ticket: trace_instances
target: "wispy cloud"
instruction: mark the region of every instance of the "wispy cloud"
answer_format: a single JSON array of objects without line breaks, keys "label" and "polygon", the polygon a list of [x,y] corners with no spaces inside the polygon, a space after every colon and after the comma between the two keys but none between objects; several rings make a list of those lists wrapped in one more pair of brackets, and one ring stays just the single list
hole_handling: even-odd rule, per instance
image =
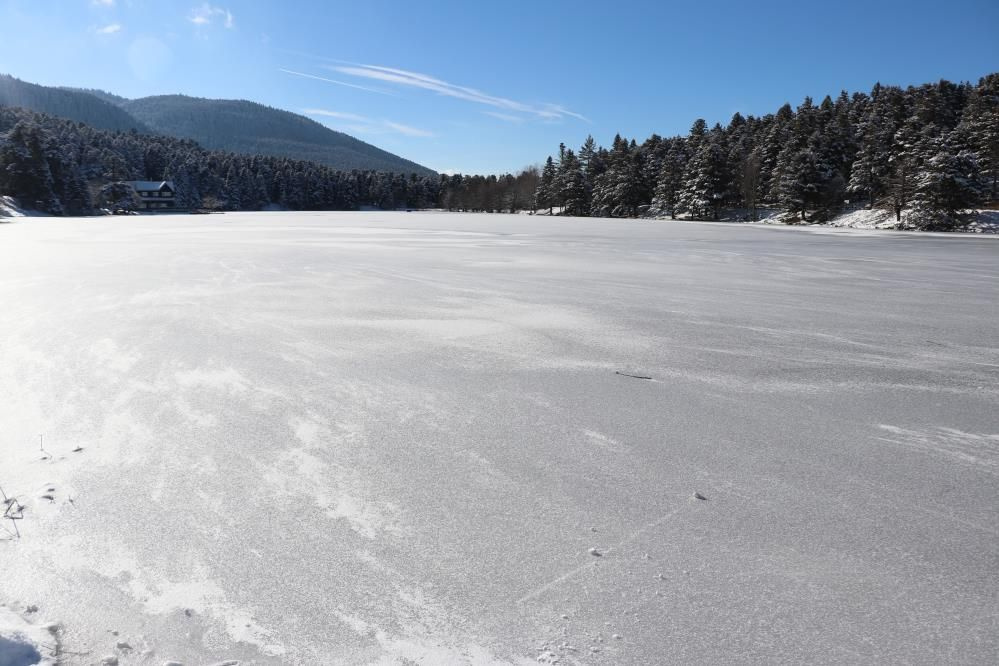
[{"label": "wispy cloud", "polygon": [[585,116],[559,105],[550,103],[530,104],[485,93],[476,89],[447,82],[429,75],[395,68],[373,65],[345,64],[347,65],[328,65],[324,67],[343,74],[432,91],[439,94],[508,111],[517,112],[545,120],[560,120],[570,117],[589,122]]},{"label": "wispy cloud", "polygon": [[91,0],[91,5],[105,7],[113,7],[115,4],[115,0]]},{"label": "wispy cloud", "polygon": [[390,129],[396,132],[407,136],[416,137],[433,137],[435,133],[428,131],[413,127],[399,123],[385,120],[383,124]]},{"label": "wispy cloud", "polygon": [[483,111],[482,114],[490,116],[507,122],[516,123],[520,123],[524,122],[524,118],[521,116],[516,116],[499,112],[489,111]]},{"label": "wispy cloud", "polygon": [[111,23],[111,24],[95,29],[95,33],[101,34],[108,35],[120,32],[122,28],[121,24],[115,23]]},{"label": "wispy cloud", "polygon": [[343,120],[358,122],[369,122],[369,118],[355,114],[315,108],[308,108],[301,110],[307,115],[328,117]]},{"label": "wispy cloud", "polygon": [[431,137],[436,136],[433,132],[408,125],[384,119],[377,119],[352,113],[316,108],[308,108],[301,111],[307,115],[331,118],[346,122],[338,127],[355,133],[372,134],[386,134],[393,133],[411,137]]},{"label": "wispy cloud", "polygon": [[232,13],[227,9],[205,3],[200,6],[192,9],[188,16],[188,21],[198,26],[205,26],[213,23],[217,20],[221,21],[226,29],[230,29],[234,28],[234,18]]},{"label": "wispy cloud", "polygon": [[348,87],[391,96],[396,96],[392,92],[350,83],[310,74],[282,68],[278,68],[279,71],[296,76],[325,82]]}]

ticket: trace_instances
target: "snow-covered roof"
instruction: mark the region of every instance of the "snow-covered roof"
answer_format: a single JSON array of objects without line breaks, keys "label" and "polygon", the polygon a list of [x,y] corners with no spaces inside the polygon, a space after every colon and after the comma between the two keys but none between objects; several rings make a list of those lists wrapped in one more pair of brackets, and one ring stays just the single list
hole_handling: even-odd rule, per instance
[{"label": "snow-covered roof", "polygon": [[175,192],[173,181],[129,181],[129,184],[137,191],[158,191],[166,187]]}]

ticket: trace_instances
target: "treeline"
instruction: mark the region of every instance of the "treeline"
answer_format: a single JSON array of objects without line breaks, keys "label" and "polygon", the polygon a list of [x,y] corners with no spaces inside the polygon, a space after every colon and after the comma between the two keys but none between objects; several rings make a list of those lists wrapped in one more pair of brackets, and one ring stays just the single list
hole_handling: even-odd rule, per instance
[{"label": "treeline", "polygon": [[128,180],[174,180],[181,205],[226,210],[257,210],[274,205],[295,210],[355,210],[363,206],[484,211],[542,210],[575,216],[660,217],[706,219],[755,219],[763,212],[781,211],[786,222],[828,220],[848,205],[881,208],[919,228],[946,229],[961,223],[964,210],[999,200],[999,74],[990,74],[976,84],[942,82],[906,88],[876,85],[870,94],[845,92],[816,104],[809,97],[795,110],[787,103],[774,113],[758,117],[735,114],[726,127],[697,120],[687,135],[667,138],[653,135],[641,143],[616,136],[610,149],[598,146],[590,136],[577,152],[564,146],[541,167],[501,176],[425,175],[336,169],[307,161],[206,150],[193,141],[139,133],[106,130],[17,108],[0,107],[0,194],[13,195],[25,206],[57,214],[88,214],[100,208],[128,206],[127,189],[115,184]]},{"label": "treeline", "polygon": [[229,210],[257,210],[274,205],[294,210],[355,210],[363,206],[420,208],[437,207],[443,177],[356,170],[344,171],[307,161],[206,150],[193,141],[161,136],[96,129],[92,126],[18,108],[0,107],[0,194],[14,196],[24,206],[57,215],[91,214],[102,208],[130,207],[127,192],[119,183],[130,180],[173,180],[180,206]]},{"label": "treeline", "polygon": [[[609,149],[597,146],[591,136],[577,152],[560,145],[558,156],[548,158],[539,176],[533,206],[566,215],[632,217],[643,215],[674,218],[715,219],[734,216],[755,220],[762,209],[783,211],[785,221],[826,221],[849,204],[889,210],[900,220],[904,212],[911,225],[923,228],[948,228],[960,223],[963,210],[999,199],[999,74],[990,74],[976,85],[942,82],[904,89],[877,84],[869,94],[845,92],[816,104],[809,97],[795,110],[787,103],[774,113],[757,118],[736,113],[726,127],[697,120],[687,135],[668,138],[653,135],[640,144],[617,135]],[[501,177],[490,191],[489,201],[518,203],[524,198],[517,183],[538,177],[533,168],[517,177]],[[449,196],[460,202],[464,178],[450,180],[442,190],[446,207]]]}]

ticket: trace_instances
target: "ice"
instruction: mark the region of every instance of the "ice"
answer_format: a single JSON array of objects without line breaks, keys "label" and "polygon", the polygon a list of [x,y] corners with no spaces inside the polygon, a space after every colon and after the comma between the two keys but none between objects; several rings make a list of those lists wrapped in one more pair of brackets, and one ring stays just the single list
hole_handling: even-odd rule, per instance
[{"label": "ice", "polygon": [[0,484],[24,508],[19,539],[0,530],[0,599],[22,625],[43,632],[41,618],[59,618],[64,652],[153,663],[619,663],[816,662],[989,663],[997,653],[995,547],[999,526],[995,485],[999,459],[999,239],[976,235],[495,215],[283,212],[275,213],[75,219],[19,218],[0,226]]}]

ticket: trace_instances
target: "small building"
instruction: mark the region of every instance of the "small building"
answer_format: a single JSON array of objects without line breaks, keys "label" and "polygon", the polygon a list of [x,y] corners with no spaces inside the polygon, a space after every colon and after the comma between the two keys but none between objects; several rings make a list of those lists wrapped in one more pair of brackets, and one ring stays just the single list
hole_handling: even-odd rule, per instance
[{"label": "small building", "polygon": [[144,211],[161,211],[176,210],[180,208],[176,198],[176,191],[173,181],[127,181],[134,191],[137,204],[137,210]]}]

